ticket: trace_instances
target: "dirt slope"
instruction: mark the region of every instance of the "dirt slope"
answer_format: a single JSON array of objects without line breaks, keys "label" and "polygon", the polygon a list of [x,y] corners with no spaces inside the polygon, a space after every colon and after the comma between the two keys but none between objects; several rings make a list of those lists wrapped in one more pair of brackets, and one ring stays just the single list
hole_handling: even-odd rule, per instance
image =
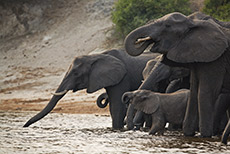
[{"label": "dirt slope", "polygon": [[[100,52],[108,49],[107,41],[108,37],[112,35],[113,31],[112,27],[113,25],[110,18],[110,14],[114,0],[91,0],[87,1],[81,0],[69,0],[52,2],[48,1],[41,3],[35,0],[30,3],[24,2],[16,4],[13,8],[8,4],[0,4],[3,11],[0,13],[7,18],[4,24],[5,30],[0,31],[1,40],[0,41],[0,110],[39,110],[47,103],[51,96],[51,94],[57,87],[74,57],[92,52]],[[65,96],[56,108],[57,112],[68,112],[75,113],[80,111],[88,113],[95,112],[107,112],[107,109],[103,110],[98,110],[94,102],[96,98],[103,90],[87,96],[84,90],[77,93],[70,93]],[[83,102],[86,106],[81,108]],[[12,32],[12,27],[16,28]],[[116,46],[111,46],[108,48],[113,48]],[[32,12],[41,12],[36,14]],[[75,105],[73,108],[73,102]]]}]

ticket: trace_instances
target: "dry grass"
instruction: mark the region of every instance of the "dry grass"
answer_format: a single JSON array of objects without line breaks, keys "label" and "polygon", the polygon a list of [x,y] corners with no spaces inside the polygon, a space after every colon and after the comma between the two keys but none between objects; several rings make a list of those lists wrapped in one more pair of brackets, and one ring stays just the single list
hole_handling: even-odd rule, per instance
[{"label": "dry grass", "polygon": [[197,11],[201,11],[204,6],[204,0],[190,0],[190,6],[193,12]]}]

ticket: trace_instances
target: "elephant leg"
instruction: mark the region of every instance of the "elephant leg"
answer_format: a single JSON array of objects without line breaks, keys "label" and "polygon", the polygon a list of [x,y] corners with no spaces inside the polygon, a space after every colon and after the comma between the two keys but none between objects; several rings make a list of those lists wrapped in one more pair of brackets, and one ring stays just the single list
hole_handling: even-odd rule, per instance
[{"label": "elephant leg", "polygon": [[126,121],[128,130],[132,130],[134,128],[134,124],[133,121],[135,113],[133,104],[129,104],[126,115],[127,115],[127,120]]},{"label": "elephant leg", "polygon": [[230,100],[230,94],[226,93],[224,93],[219,95],[217,101],[215,103],[214,121],[214,127],[213,131],[214,131],[213,135],[217,135],[222,133],[227,123],[228,119],[227,113],[228,103]]},{"label": "elephant leg", "polygon": [[147,128],[151,128],[152,124],[152,117],[149,115],[145,114],[144,116],[145,126]]},{"label": "elephant leg", "polygon": [[126,112],[126,106],[124,104],[117,100],[113,99],[112,100],[111,98],[109,107],[111,118],[112,116],[112,125],[113,129],[122,129],[124,126],[124,120]]},{"label": "elephant leg", "polygon": [[227,140],[230,133],[230,120],[229,120],[223,133],[221,140],[222,143],[227,144]]},{"label": "elephant leg", "polygon": [[133,129],[138,130],[139,130],[141,126],[142,128],[144,121],[144,113],[140,111],[137,111],[135,115],[133,120],[135,128]]},{"label": "elephant leg", "polygon": [[163,132],[166,124],[166,120],[162,117],[164,116],[157,114],[159,115],[153,114],[152,117],[152,126],[149,132],[150,135],[154,135],[158,132],[160,132],[161,135],[163,135]]},{"label": "elephant leg", "polygon": [[126,114],[127,109],[125,104],[121,102],[123,101],[121,100],[123,93],[129,90],[129,85],[128,87],[127,82],[122,82],[124,83],[121,83],[117,86],[111,87],[107,87],[106,90],[107,95],[108,93],[109,102],[109,106],[110,114],[112,118],[112,125],[113,129],[122,129],[124,126],[124,121]]},{"label": "elephant leg", "polygon": [[[224,71],[220,68],[218,69],[219,70],[213,69],[211,69],[216,67],[210,67],[210,65],[203,65],[205,66],[200,66],[198,70],[197,68],[197,73],[199,77],[199,81],[198,100],[199,120],[199,128],[201,136],[202,137],[211,137],[213,134],[214,112],[214,106],[219,94],[220,94],[221,89],[224,75],[223,74]],[[215,71],[212,70],[217,70]]]},{"label": "elephant leg", "polygon": [[182,129],[182,125],[180,124],[173,124],[169,123],[168,130],[171,131],[181,130]]},{"label": "elephant leg", "polygon": [[228,117],[227,112],[222,116],[220,124],[218,131],[218,135],[221,135],[223,132],[228,122],[229,118]]},{"label": "elephant leg", "polygon": [[196,78],[195,73],[193,69],[191,72],[191,78],[190,78],[192,85],[191,83],[190,90],[190,96],[188,100],[187,105],[186,111],[183,123],[183,132],[185,136],[194,136],[195,134],[195,132],[198,128],[198,100],[197,96],[198,90],[198,85],[197,76]]}]

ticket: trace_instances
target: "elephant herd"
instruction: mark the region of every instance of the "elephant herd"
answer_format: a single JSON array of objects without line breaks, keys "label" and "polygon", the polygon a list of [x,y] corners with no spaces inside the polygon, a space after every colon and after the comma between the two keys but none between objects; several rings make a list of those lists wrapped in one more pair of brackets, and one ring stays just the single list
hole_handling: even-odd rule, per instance
[{"label": "elephant herd", "polygon": [[[221,142],[227,144],[227,139],[230,132],[230,119],[228,122],[228,114],[230,107],[230,22],[222,22],[199,12],[186,16],[177,12],[173,12],[134,30],[127,35],[124,44],[125,50],[110,50],[100,54],[87,55],[76,57],[70,66],[67,72],[53,96],[45,108],[40,112],[29,120],[23,127],[27,127],[47,115],[67,92],[71,90],[75,92],[79,90],[86,89],[88,93],[92,93],[100,89],[104,88],[107,92],[100,95],[97,100],[97,105],[102,108],[106,107],[109,103],[109,109],[112,120],[112,125],[113,129],[122,129],[126,123],[128,129],[138,129],[145,126],[150,128],[149,134],[163,133],[166,123],[169,123],[169,128],[176,129],[182,129],[185,136],[194,136],[199,131],[201,137],[210,137],[223,134]],[[149,47],[151,52],[144,51]],[[105,99],[105,103],[101,102]]]}]

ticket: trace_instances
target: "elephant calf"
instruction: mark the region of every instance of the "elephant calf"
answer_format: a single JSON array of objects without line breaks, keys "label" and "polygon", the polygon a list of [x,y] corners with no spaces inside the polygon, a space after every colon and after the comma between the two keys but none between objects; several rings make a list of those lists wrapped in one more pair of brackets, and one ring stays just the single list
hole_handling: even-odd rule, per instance
[{"label": "elephant calf", "polygon": [[129,99],[131,104],[133,104],[135,109],[143,112],[146,114],[150,114],[152,117],[152,126],[149,133],[154,135],[157,132],[162,132],[164,129],[167,122],[168,122],[172,124],[177,124],[182,125],[185,114],[187,102],[189,95],[189,90],[185,89],[181,90],[179,90],[173,93],[160,93],[154,92],[147,90],[138,90],[131,92],[126,92],[123,96],[122,98],[124,102],[126,102],[124,100]]}]

